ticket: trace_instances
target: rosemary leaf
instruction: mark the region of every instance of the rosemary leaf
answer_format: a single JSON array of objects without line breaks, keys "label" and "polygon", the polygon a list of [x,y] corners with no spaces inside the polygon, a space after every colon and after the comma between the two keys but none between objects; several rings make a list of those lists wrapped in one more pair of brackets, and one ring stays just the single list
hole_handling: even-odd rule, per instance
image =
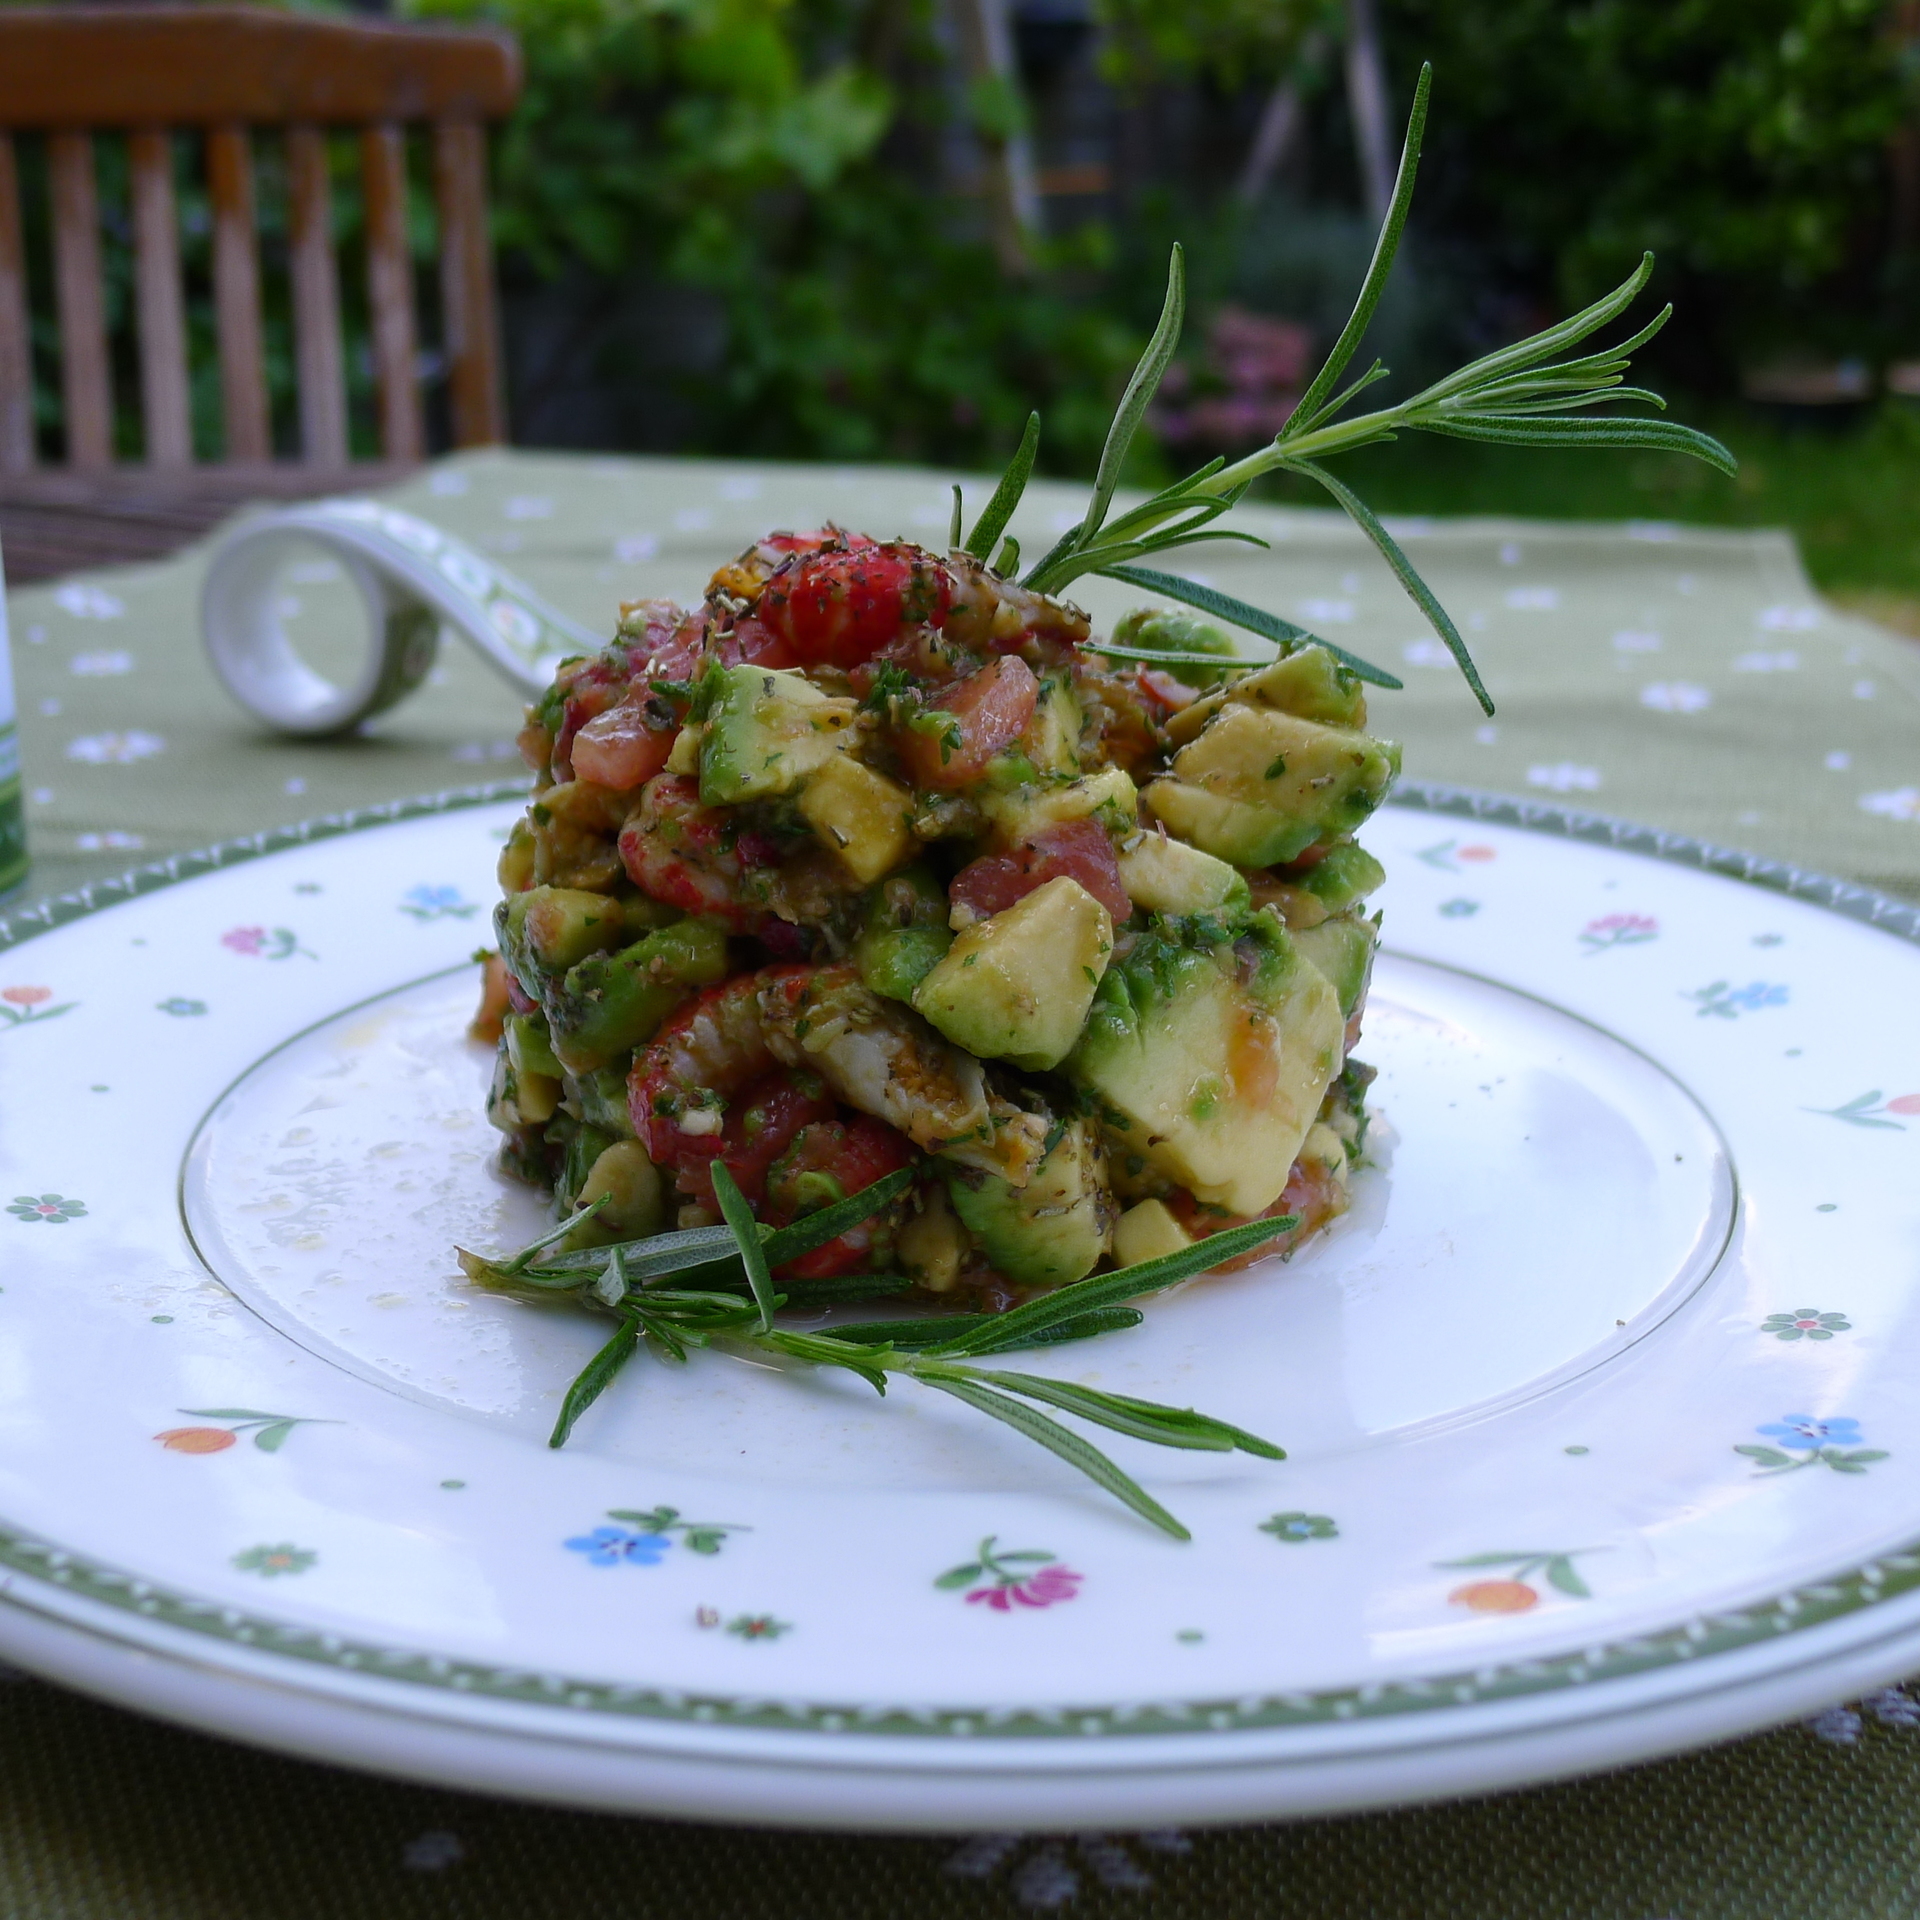
[{"label": "rosemary leaf", "polygon": [[[1578,420],[1449,412],[1417,423],[1425,430],[1450,436],[1505,444],[1647,448],[1691,454],[1731,477],[1738,469],[1733,454],[1713,437],[1675,421],[1595,418]],[[1492,712],[1483,695],[1482,705]]]},{"label": "rosemary leaf", "polygon": [[759,1329],[762,1334],[771,1332],[776,1304],[765,1248],[758,1223],[753,1218],[750,1207],[724,1160],[716,1159],[710,1164],[715,1194],[726,1222],[733,1232],[743,1267],[760,1313]]},{"label": "rosemary leaf", "polygon": [[900,1168],[848,1196],[765,1236],[765,1259],[770,1266],[780,1265],[826,1244],[880,1212],[911,1185],[918,1174],[915,1167]]},{"label": "rosemary leaf", "polygon": [[[1648,251],[1632,274],[1611,292],[1570,318],[1512,345],[1489,354],[1434,383],[1402,404],[1405,413],[1421,410],[1453,394],[1469,392],[1550,360],[1555,354],[1582,341],[1625,311],[1643,288],[1652,272],[1653,255]],[[1635,339],[1641,341],[1666,322],[1670,307]]]},{"label": "rosemary leaf", "polygon": [[1157,1444],[1212,1451],[1241,1451],[1271,1459],[1285,1459],[1285,1451],[1260,1437],[1192,1409],[1177,1409],[1127,1396],[1102,1392],[1079,1384],[1020,1373],[996,1371],[991,1376],[996,1385],[1008,1391],[1044,1401],[1116,1430]]},{"label": "rosemary leaf", "polygon": [[1402,689],[1404,681],[1301,627],[1256,607],[1181,576],[1133,566],[1101,568],[1102,575],[1193,606],[1289,649],[1296,645],[1314,644],[1323,647],[1362,679],[1388,689]]},{"label": "rosemary leaf", "polygon": [[629,1312],[622,1316],[618,1329],[569,1386],[548,1444],[554,1450],[565,1446],[578,1420],[602,1393],[631,1358],[636,1349],[641,1329],[640,1315]]},{"label": "rosemary leaf", "polygon": [[[734,1255],[734,1241],[730,1230],[721,1226],[671,1232],[646,1238],[619,1242],[631,1279],[639,1280],[671,1274]],[[571,1272],[587,1278],[606,1263],[611,1248],[605,1245],[570,1252],[539,1263],[534,1271],[545,1277]]]},{"label": "rosemary leaf", "polygon": [[1328,357],[1278,436],[1281,443],[1317,424],[1332,409],[1326,404],[1339,376],[1364,337],[1388,281],[1409,212],[1423,140],[1432,78],[1431,63],[1422,64],[1391,200],[1364,281],[1350,316]]},{"label": "rosemary leaf", "polygon": [[1090,1309],[1111,1307],[1164,1289],[1248,1251],[1299,1224],[1295,1215],[1250,1221],[1182,1248],[1103,1275],[1096,1275],[1042,1295],[995,1319],[994,1328],[967,1332],[928,1351],[935,1356],[956,1358],[1006,1348],[1011,1342],[1073,1318]]},{"label": "rosemary leaf", "polygon": [[[965,551],[982,562],[988,561],[999,538],[1019,504],[1033,470],[1039,442],[1041,421],[1038,411],[1030,413],[1019,446],[965,544]],[[959,525],[958,488],[955,489],[955,547],[960,546],[957,531]]]},{"label": "rosemary leaf", "polygon": [[[905,1352],[921,1351],[963,1333],[990,1329],[1006,1316],[984,1313],[957,1315],[930,1314],[908,1320],[851,1323],[833,1328],[835,1338],[860,1345],[891,1345]],[[989,1345],[977,1350],[986,1353],[1060,1344],[1127,1329],[1142,1323],[1144,1315],[1130,1308],[1110,1308],[1085,1312],[1058,1325],[1011,1341],[1007,1346]]]},{"label": "rosemary leaf", "polygon": [[1154,332],[1128,384],[1109,429],[1095,477],[1092,496],[1076,548],[1100,532],[1134,436],[1176,350],[1184,319],[1185,301],[1184,249],[1176,243],[1171,252],[1164,306]]},{"label": "rosemary leaf", "polygon": [[[1490,717],[1496,711],[1456,625],[1378,518],[1340,479],[1310,461],[1291,463],[1296,471],[1306,474],[1327,490],[1370,538],[1413,601],[1426,616],[1449,649],[1485,713]],[[1594,426],[1620,423],[1594,422]]]},{"label": "rosemary leaf", "polygon": [[499,1267],[503,1273],[517,1275],[529,1265],[537,1253],[567,1236],[573,1229],[594,1217],[607,1203],[611,1196],[605,1195],[584,1207],[577,1210],[556,1226],[526,1245]]},{"label": "rosemary leaf", "polygon": [[957,482],[952,485],[952,501],[949,528],[949,551],[960,548],[963,520],[962,489]]},{"label": "rosemary leaf", "polygon": [[1050,1450],[1177,1541],[1191,1540],[1190,1531],[1095,1447],[1045,1415],[970,1378],[945,1372],[937,1377],[912,1372],[926,1386],[948,1394],[1001,1421]]}]

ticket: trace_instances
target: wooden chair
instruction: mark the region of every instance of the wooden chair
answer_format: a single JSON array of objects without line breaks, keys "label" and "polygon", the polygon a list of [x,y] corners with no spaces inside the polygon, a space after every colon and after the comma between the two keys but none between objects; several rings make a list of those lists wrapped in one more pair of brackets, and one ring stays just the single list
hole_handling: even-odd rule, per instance
[{"label": "wooden chair", "polygon": [[[430,122],[439,220],[440,313],[452,440],[464,447],[505,439],[500,350],[487,223],[484,122],[508,112],[520,88],[518,46],[508,34],[345,21],[235,6],[77,6],[0,8],[0,535],[11,580],[169,549],[250,497],[304,497],[394,478],[425,456],[412,271],[406,228],[405,123]],[[332,239],[326,129],[358,130],[380,461],[351,462],[337,266]],[[299,432],[298,457],[276,462],[270,434],[251,136],[259,128],[284,135],[289,201],[289,257]],[[219,462],[195,464],[190,417],[190,367],[171,136],[185,129],[204,139],[223,441]],[[112,375],[94,155],[96,133],[125,134],[128,157],[142,460],[115,463]],[[36,449],[27,265],[14,134],[45,134],[65,464],[43,464]]]}]

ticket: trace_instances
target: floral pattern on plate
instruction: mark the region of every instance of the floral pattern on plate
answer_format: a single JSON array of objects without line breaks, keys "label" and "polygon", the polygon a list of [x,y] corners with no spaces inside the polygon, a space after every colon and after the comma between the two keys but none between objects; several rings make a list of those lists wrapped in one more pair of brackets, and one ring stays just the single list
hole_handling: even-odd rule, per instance
[{"label": "floral pattern on plate", "polygon": [[1758,1477],[1773,1477],[1819,1464],[1845,1474],[1863,1474],[1871,1464],[1890,1458],[1887,1451],[1861,1448],[1861,1423],[1852,1417],[1831,1416],[1823,1419],[1804,1414],[1786,1414],[1779,1421],[1761,1426],[1756,1430],[1774,1444],[1736,1444],[1734,1451],[1755,1461]]},{"label": "floral pattern on plate", "polygon": [[1059,1563],[1052,1553],[1035,1549],[1009,1551],[998,1548],[996,1535],[981,1540],[974,1559],[946,1571],[932,1583],[940,1591],[967,1589],[965,1600],[1006,1614],[1016,1606],[1038,1610],[1075,1599],[1084,1576]]}]

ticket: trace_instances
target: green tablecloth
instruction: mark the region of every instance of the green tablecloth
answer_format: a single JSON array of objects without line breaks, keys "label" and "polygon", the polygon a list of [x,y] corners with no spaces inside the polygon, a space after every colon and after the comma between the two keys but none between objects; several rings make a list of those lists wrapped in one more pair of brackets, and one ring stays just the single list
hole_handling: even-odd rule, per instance
[{"label": "green tablecloth", "polygon": [[[1920,1704],[1900,1690],[1800,1727],[1604,1778],[1449,1807],[1217,1832],[967,1842],[759,1834],[517,1807],[260,1756],[20,1681],[0,1686],[0,1915],[6,1920],[292,1920],[429,1915],[465,1920],[638,1915],[794,1920],[934,1915],[1314,1915],[1316,1920],[1681,1920],[1920,1914]],[[1472,641],[1500,710],[1487,722],[1365,543],[1327,515],[1253,513],[1272,551],[1202,550],[1193,570],[1403,673],[1409,690],[1378,699],[1375,724],[1405,740],[1410,775],[1534,795],[1735,844],[1920,898],[1920,648],[1819,606],[1784,535],[1481,521],[1396,528]],[[29,898],[227,837],[384,799],[512,775],[516,701],[464,652],[445,657],[431,685],[362,740],[299,747],[260,736],[211,681],[197,644],[198,557],[32,588],[10,598],[34,864]],[[564,609],[603,628],[618,598],[695,595],[712,564],[766,527],[820,521],[941,540],[948,475],[494,453],[448,462],[392,496],[498,557]],[[324,655],[348,605],[338,573],[316,561],[288,584],[301,643]],[[1081,490],[1037,485],[1017,526],[1031,551],[1076,517]],[[1124,604],[1119,589],[1089,582],[1084,601],[1104,622]]]}]

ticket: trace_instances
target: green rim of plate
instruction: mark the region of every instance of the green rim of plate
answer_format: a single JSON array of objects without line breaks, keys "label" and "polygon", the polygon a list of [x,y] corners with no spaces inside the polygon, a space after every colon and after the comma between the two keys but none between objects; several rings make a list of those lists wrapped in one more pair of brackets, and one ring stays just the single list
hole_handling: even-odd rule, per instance
[{"label": "green rim of plate", "polygon": [[[651,1689],[501,1667],[348,1638],[162,1586],[0,1523],[0,1567],[140,1619],[280,1658],[450,1694],[629,1718],[763,1731],[989,1738],[1073,1738],[1216,1733],[1336,1724],[1496,1702],[1646,1673],[1778,1640],[1920,1590],[1920,1540],[1832,1578],[1801,1586],[1752,1606],[1699,1617],[1660,1633],[1601,1643],[1574,1654],[1363,1687],[1170,1703],[992,1710],[818,1704]],[[1820,906],[1920,945],[1920,908],[1862,886],[1694,839],[1558,807],[1433,783],[1408,783],[1389,804],[1580,840],[1720,874]],[[0,951],[105,908],[241,862],[339,835],[515,798],[525,787],[508,781],[384,804],[261,833],[148,865],[0,918]],[[18,1591],[0,1599],[45,1612]]]}]

